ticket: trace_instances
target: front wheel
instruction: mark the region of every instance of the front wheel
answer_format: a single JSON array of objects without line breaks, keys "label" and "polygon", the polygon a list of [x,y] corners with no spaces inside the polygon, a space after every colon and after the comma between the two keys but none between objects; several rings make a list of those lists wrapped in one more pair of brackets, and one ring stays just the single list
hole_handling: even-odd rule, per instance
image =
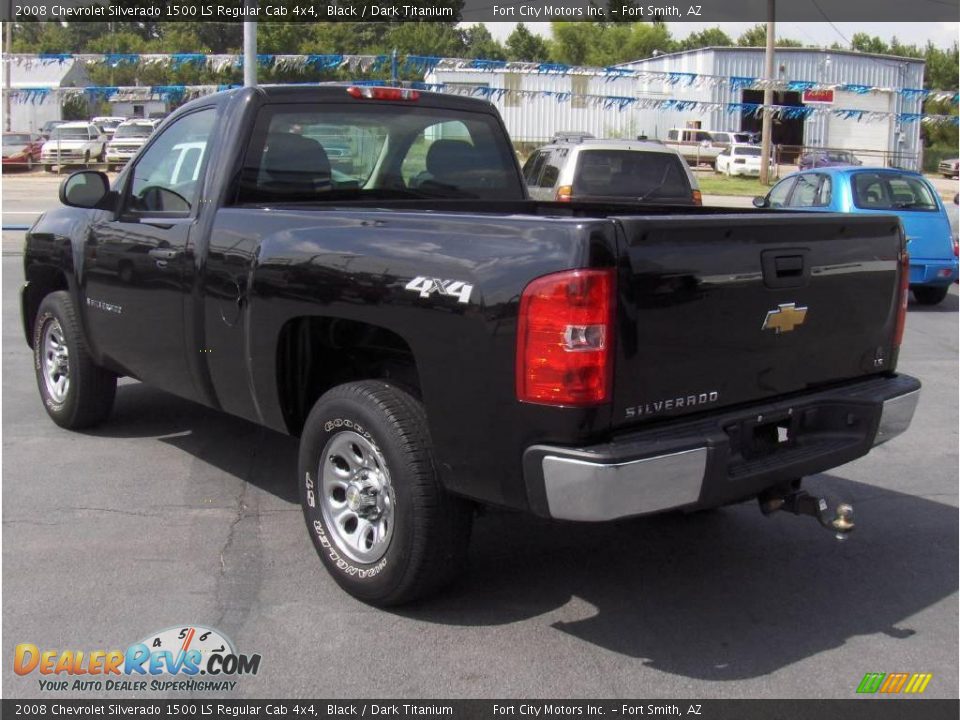
[{"label": "front wheel", "polygon": [[925,286],[923,287],[916,287],[912,288],[915,297],[917,302],[922,305],[934,305],[938,304],[946,298],[949,288],[948,286]]},{"label": "front wheel", "polygon": [[67,291],[59,291],[47,295],[40,304],[33,330],[33,344],[35,371],[40,394],[47,413],[57,425],[70,429],[78,429],[94,425],[106,419],[112,409],[116,388],[116,376],[95,364],[87,349],[73,304]]},{"label": "front wheel", "polygon": [[472,508],[468,502],[448,494],[439,483],[423,405],[407,393],[380,380],[343,384],[322,395],[310,413],[301,438],[298,473],[301,502],[308,530],[320,558],[336,582],[347,592],[360,600],[379,606],[399,605],[427,596],[452,581],[464,566],[472,522]]}]

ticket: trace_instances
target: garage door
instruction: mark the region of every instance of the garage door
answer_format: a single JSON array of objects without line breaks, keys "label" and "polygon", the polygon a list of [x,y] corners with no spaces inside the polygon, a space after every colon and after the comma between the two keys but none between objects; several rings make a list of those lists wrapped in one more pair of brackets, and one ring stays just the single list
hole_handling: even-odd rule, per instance
[{"label": "garage door", "polygon": [[[871,150],[877,153],[883,153],[889,150],[893,122],[891,118],[871,122],[846,119],[831,115],[828,126],[827,147],[854,150]],[[872,112],[891,112],[894,106],[892,93],[872,93],[860,94],[848,92],[836,91],[833,109],[854,109]],[[879,154],[865,154],[860,156],[861,160],[868,164],[882,164],[883,156]]]}]

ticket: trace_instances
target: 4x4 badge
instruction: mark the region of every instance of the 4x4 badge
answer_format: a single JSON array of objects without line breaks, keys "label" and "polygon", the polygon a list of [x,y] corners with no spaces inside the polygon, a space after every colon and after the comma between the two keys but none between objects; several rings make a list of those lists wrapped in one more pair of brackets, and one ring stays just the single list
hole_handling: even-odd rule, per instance
[{"label": "4x4 badge", "polygon": [[793,331],[795,328],[804,323],[808,307],[796,307],[795,303],[787,303],[785,304],[779,304],[777,309],[767,312],[765,319],[762,326],[762,330],[772,329],[778,334]]}]

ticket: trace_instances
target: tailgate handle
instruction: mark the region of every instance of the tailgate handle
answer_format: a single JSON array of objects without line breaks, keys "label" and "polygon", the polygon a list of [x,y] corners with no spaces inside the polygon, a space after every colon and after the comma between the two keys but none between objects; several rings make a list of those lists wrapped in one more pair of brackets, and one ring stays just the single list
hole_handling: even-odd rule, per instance
[{"label": "tailgate handle", "polygon": [[800,255],[791,255],[793,256],[775,257],[775,264],[776,276],[779,278],[800,276],[803,272],[804,258]]},{"label": "tailgate handle", "polygon": [[767,288],[786,288],[801,287],[809,284],[810,266],[807,255],[809,251],[805,248],[765,250],[761,255],[764,283]]}]

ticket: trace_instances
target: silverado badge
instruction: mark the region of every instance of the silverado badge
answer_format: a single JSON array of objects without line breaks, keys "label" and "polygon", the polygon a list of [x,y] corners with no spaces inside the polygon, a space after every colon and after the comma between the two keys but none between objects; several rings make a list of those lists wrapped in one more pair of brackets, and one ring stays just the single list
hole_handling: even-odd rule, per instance
[{"label": "silverado badge", "polygon": [[762,330],[772,329],[778,334],[790,332],[800,325],[804,323],[807,311],[807,307],[796,307],[795,303],[779,304],[777,309],[767,312],[764,322],[762,326]]}]

